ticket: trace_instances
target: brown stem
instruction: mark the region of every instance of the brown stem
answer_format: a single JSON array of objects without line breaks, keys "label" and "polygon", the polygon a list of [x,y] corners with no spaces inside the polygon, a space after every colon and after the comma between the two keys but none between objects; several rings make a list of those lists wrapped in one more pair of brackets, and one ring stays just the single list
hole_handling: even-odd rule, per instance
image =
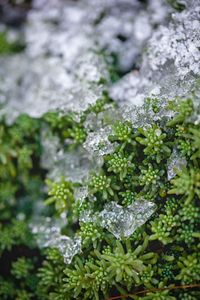
[{"label": "brown stem", "polygon": [[139,291],[131,294],[116,296],[112,297],[106,300],[115,300],[119,299],[126,298],[136,295],[142,294],[146,293],[145,294],[149,292],[161,291],[168,290],[182,289],[193,288],[200,287],[200,284],[194,284],[190,285],[182,285],[170,287],[162,288],[154,288],[152,289]]}]

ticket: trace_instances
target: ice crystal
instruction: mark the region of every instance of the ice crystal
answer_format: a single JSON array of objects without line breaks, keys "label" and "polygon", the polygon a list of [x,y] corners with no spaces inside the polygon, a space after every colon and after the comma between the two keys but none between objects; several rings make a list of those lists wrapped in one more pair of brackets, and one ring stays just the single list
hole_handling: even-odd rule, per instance
[{"label": "ice crystal", "polygon": [[150,65],[153,70],[156,70],[161,68],[165,68],[165,64],[172,62],[176,69],[177,74],[181,77],[183,77],[190,73],[196,75],[200,75],[200,68],[199,64],[200,56],[200,52],[199,48],[200,42],[200,34],[199,30],[200,24],[200,2],[196,1],[188,10],[185,10],[181,13],[173,14],[173,20],[168,27],[161,26],[157,32],[156,31],[150,41],[149,55],[149,59]]},{"label": "ice crystal", "polygon": [[118,67],[124,72],[134,64],[146,41],[151,36],[154,24],[165,22],[170,10],[163,0],[156,0],[154,4],[150,2],[146,9],[138,0],[119,0],[105,1],[99,0],[69,1],[57,0],[43,1],[33,0],[32,7],[28,14],[24,28],[26,48],[22,54],[6,58],[0,61],[3,77],[0,73],[0,101],[6,104],[5,110],[11,123],[22,111],[34,117],[38,117],[51,110],[76,111],[80,113],[85,110],[100,97],[105,86],[99,84],[102,78],[109,81],[108,70],[103,56],[99,54],[103,50],[106,56],[117,55]]},{"label": "ice crystal", "polygon": [[123,237],[128,237],[139,227],[145,223],[149,219],[156,209],[156,205],[154,203],[146,201],[134,201],[132,204],[126,207],[123,207],[114,202],[107,203],[104,208],[100,213],[94,213],[89,210],[84,211],[81,216],[80,219],[81,222],[93,222],[98,224],[112,233],[116,238],[120,239]]},{"label": "ice crystal", "polygon": [[180,153],[175,149],[174,149],[169,159],[168,160],[168,167],[167,174],[168,180],[170,180],[176,176],[178,171],[182,170],[180,169],[187,166],[185,165],[187,164],[185,159],[181,157]]},{"label": "ice crystal", "polygon": [[49,218],[43,218],[43,219],[31,224],[33,234],[35,234],[38,246],[41,248],[46,248],[48,247],[53,248],[57,248],[63,257],[66,264],[70,264],[73,258],[77,253],[81,252],[81,239],[82,238],[78,237],[71,238],[61,234],[61,226],[60,222],[55,222],[53,221]]},{"label": "ice crystal", "polygon": [[200,35],[199,31],[200,23],[200,1],[187,1],[187,9],[180,13],[173,13],[171,22],[167,26],[163,25],[159,26],[150,39],[147,46],[147,54],[143,54],[143,61],[139,72],[131,72],[124,77],[110,89],[110,95],[123,106],[125,102],[130,108],[130,113],[132,110],[132,105],[142,105],[146,97],[156,96],[162,99],[166,99],[173,98],[177,96],[185,96],[189,94],[195,85],[196,78],[200,73],[200,54],[199,47]]},{"label": "ice crystal", "polygon": [[62,176],[66,178],[66,180],[69,180],[73,182],[81,182],[85,179],[86,179],[93,165],[93,162],[88,155],[82,148],[77,148],[79,149],[69,151],[65,153],[62,149],[57,154],[57,159],[54,164],[53,168],[50,171],[48,175],[51,179],[55,180]]},{"label": "ice crystal", "polygon": [[100,217],[102,220],[102,226],[111,232],[115,237],[119,239],[123,237],[129,237],[135,230],[146,222],[154,212],[156,207],[155,203],[144,201],[134,201],[132,204],[125,208],[121,206],[114,202],[111,202],[105,205],[104,210],[100,213]]},{"label": "ice crystal", "polygon": [[48,172],[48,177],[53,180],[59,180],[60,177],[63,177],[73,182],[82,182],[82,180],[86,179],[90,171],[94,164],[94,163],[85,150],[81,147],[65,152],[63,146],[60,145],[59,139],[51,134],[45,129],[42,132],[42,143],[43,149],[42,156],[42,160],[41,164]]},{"label": "ice crystal", "polygon": [[112,144],[109,140],[108,138],[109,136],[112,132],[112,130],[110,126],[108,126],[104,128],[100,128],[98,131],[89,133],[85,142],[83,145],[83,146],[88,152],[94,156],[97,155],[97,156],[101,156],[106,155],[113,152],[115,149],[115,144]]},{"label": "ice crystal", "polygon": [[82,202],[85,200],[88,195],[88,188],[86,187],[78,187],[74,189],[74,197],[76,201],[78,200]]},{"label": "ice crystal", "polygon": [[126,75],[119,81],[110,88],[110,93],[111,97],[121,104],[123,107],[124,103],[125,103],[129,105],[138,105],[140,106],[143,102],[144,98],[147,96],[151,83],[146,77],[142,77],[137,70],[133,72],[129,73]]}]

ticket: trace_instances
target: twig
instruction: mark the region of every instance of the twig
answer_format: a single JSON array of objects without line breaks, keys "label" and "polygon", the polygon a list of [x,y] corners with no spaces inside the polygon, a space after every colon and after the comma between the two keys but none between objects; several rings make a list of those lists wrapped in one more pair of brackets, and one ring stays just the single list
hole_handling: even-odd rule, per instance
[{"label": "twig", "polygon": [[180,289],[184,289],[200,287],[200,284],[194,284],[190,285],[182,285],[170,287],[162,288],[155,288],[147,290],[138,291],[134,293],[125,295],[121,295],[112,297],[106,300],[115,300],[119,299],[126,298],[133,296],[150,292],[160,291],[171,290]]}]

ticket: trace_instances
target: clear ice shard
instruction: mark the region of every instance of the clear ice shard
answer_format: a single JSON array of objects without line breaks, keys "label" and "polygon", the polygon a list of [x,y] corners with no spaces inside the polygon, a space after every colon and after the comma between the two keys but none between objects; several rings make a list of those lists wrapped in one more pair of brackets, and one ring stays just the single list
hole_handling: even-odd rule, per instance
[{"label": "clear ice shard", "polygon": [[174,149],[169,159],[168,160],[168,165],[167,174],[168,180],[170,180],[176,176],[178,171],[182,169],[180,168],[186,167],[187,163],[186,159],[182,157],[181,156],[179,152],[175,149]]},{"label": "clear ice shard", "polygon": [[92,222],[96,223],[100,226],[107,229],[109,231],[118,239],[120,239],[124,237],[127,238],[140,226],[147,222],[147,221],[155,211],[156,207],[155,203],[146,201],[134,201],[130,206],[124,207],[114,202],[107,203],[102,211],[98,213],[94,213],[89,210],[84,211],[80,218],[79,222]]},{"label": "clear ice shard", "polygon": [[94,162],[90,158],[85,150],[81,147],[72,150],[64,151],[64,147],[60,145],[59,139],[55,136],[54,136],[45,128],[42,132],[42,144],[43,150],[42,155],[42,159],[41,163],[43,168],[49,171],[48,172],[47,177],[53,180],[59,180],[59,178],[63,177],[67,180],[79,183],[86,179],[89,175],[90,171],[94,166]]},{"label": "clear ice shard", "polygon": [[31,226],[32,233],[36,236],[36,240],[39,247],[42,248],[48,248],[46,247],[54,248],[58,249],[60,253],[63,257],[66,264],[70,264],[73,258],[77,253],[81,252],[81,239],[82,238],[78,237],[71,238],[67,236],[61,234],[61,226],[60,222],[55,222],[53,221],[49,218],[44,218],[43,216],[43,218],[32,223]]},{"label": "clear ice shard", "polygon": [[127,207],[123,207],[114,202],[111,202],[105,205],[104,210],[100,213],[100,217],[102,221],[102,226],[112,233],[115,237],[119,239],[123,237],[129,237],[135,230],[146,222],[154,212],[156,208],[156,206],[154,203],[146,201],[135,201]]}]

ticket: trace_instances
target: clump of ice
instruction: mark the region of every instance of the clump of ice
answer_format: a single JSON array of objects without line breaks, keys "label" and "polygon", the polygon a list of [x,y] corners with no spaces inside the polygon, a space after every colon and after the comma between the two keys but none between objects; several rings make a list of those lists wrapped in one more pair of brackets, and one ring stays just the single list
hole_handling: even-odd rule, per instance
[{"label": "clump of ice", "polygon": [[134,105],[134,104],[139,106],[143,104],[143,101],[148,92],[149,89],[152,84],[148,78],[141,76],[141,74],[137,71],[133,71],[135,72],[131,72],[126,75],[119,81],[110,88],[110,94],[113,99],[123,106],[124,104],[125,103],[129,105]]},{"label": "clump of ice", "polygon": [[178,171],[179,171],[184,167],[186,167],[187,163],[186,159],[184,159],[176,149],[174,149],[169,159],[168,160],[168,165],[167,174],[168,180],[170,180],[176,176]]},{"label": "clump of ice", "polygon": [[88,188],[85,186],[81,187],[83,186],[79,187],[78,187],[74,189],[74,197],[75,201],[79,201],[78,200],[82,202],[87,198],[88,194]]},{"label": "clump of ice", "polygon": [[181,13],[177,13],[172,15],[173,18],[171,22],[168,27],[164,26],[160,26],[158,30],[154,33],[150,41],[149,46],[149,61],[150,65],[153,70],[157,70],[161,68],[165,68],[165,64],[172,62],[176,69],[176,73],[183,79],[187,74],[191,73],[195,75],[200,75],[200,68],[199,64],[200,56],[200,52],[199,48],[200,44],[200,34],[199,30],[200,26],[200,2],[195,0],[195,5],[193,5],[187,10],[185,10]]},{"label": "clump of ice", "polygon": [[81,252],[81,239],[82,238],[78,237],[71,238],[67,236],[61,234],[61,226],[60,222],[55,222],[51,220],[53,219],[47,218],[46,218],[41,219],[41,220],[31,224],[32,233],[36,236],[37,243],[40,248],[46,248],[48,247],[53,248],[57,248],[63,257],[66,264],[70,264],[73,258],[77,253]]},{"label": "clump of ice", "polygon": [[107,229],[109,231],[118,239],[125,237],[129,237],[136,229],[142,225],[147,222],[147,221],[155,211],[156,207],[154,203],[146,201],[134,201],[132,204],[126,207],[119,205],[115,202],[110,202],[105,205],[103,210],[99,213],[95,213],[86,210],[82,215],[80,219],[81,222],[95,222],[100,226]]},{"label": "clump of ice", "polygon": [[[53,180],[58,180],[58,178],[63,177],[67,180],[74,182],[82,182],[88,177],[91,170],[94,166],[94,164],[92,160],[88,156],[87,152],[83,149],[81,148],[77,148],[79,149],[69,150],[66,152],[62,150],[56,153],[57,158],[55,162],[53,167],[49,170],[48,177],[52,179]],[[45,154],[48,155],[48,152]]]},{"label": "clump of ice", "polygon": [[[0,90],[0,103],[6,103],[3,113],[7,113],[10,124],[20,113],[27,113],[33,117],[40,117],[49,110],[75,111],[80,113],[96,102],[101,96],[106,86],[99,84],[102,79],[109,81],[108,68],[103,57],[109,57],[108,61],[112,61],[111,56],[116,55],[119,69],[126,72],[136,61],[147,39],[151,36],[154,25],[165,22],[170,11],[164,0],[157,0],[145,6],[136,0],[95,0],[71,1],[57,0],[41,1],[33,0],[32,8],[28,14],[27,21],[24,27],[24,40],[26,47],[23,54],[1,59]],[[103,50],[105,55],[100,54]]]},{"label": "clump of ice", "polygon": [[139,72],[131,72],[124,77],[110,89],[110,94],[122,107],[126,102],[129,106],[138,105],[142,105],[146,97],[156,96],[162,99],[172,99],[178,96],[183,97],[189,94],[192,90],[195,84],[197,76],[200,76],[200,34],[199,30],[200,24],[200,0],[195,1],[187,1],[186,4],[187,8],[180,13],[174,13],[171,20],[168,25],[161,25],[154,32],[148,42],[147,49],[147,53],[143,55],[143,61]]},{"label": "clump of ice", "polygon": [[56,181],[62,177],[69,181],[76,182],[82,182],[88,177],[91,170],[94,166],[94,161],[89,157],[87,152],[81,147],[73,149],[67,149],[65,152],[64,146],[62,146],[59,140],[56,136],[52,135],[46,128],[42,132],[42,139],[41,139],[43,150],[42,154],[41,163],[42,167],[48,170],[47,177],[51,179]]},{"label": "clump of ice", "polygon": [[146,201],[134,201],[132,204],[125,208],[119,205],[115,202],[111,202],[106,204],[103,211],[99,214],[102,221],[102,226],[111,232],[115,237],[119,239],[123,237],[129,237],[135,230],[146,222],[154,212],[156,208],[156,206],[154,203]]},{"label": "clump of ice", "polygon": [[86,140],[83,145],[84,148],[93,156],[97,155],[98,156],[103,156],[111,153],[114,152],[116,145],[115,143],[111,143],[108,138],[109,136],[112,132],[112,128],[109,126],[108,126],[104,128],[101,128],[98,130],[97,131],[88,133],[88,135]]}]

